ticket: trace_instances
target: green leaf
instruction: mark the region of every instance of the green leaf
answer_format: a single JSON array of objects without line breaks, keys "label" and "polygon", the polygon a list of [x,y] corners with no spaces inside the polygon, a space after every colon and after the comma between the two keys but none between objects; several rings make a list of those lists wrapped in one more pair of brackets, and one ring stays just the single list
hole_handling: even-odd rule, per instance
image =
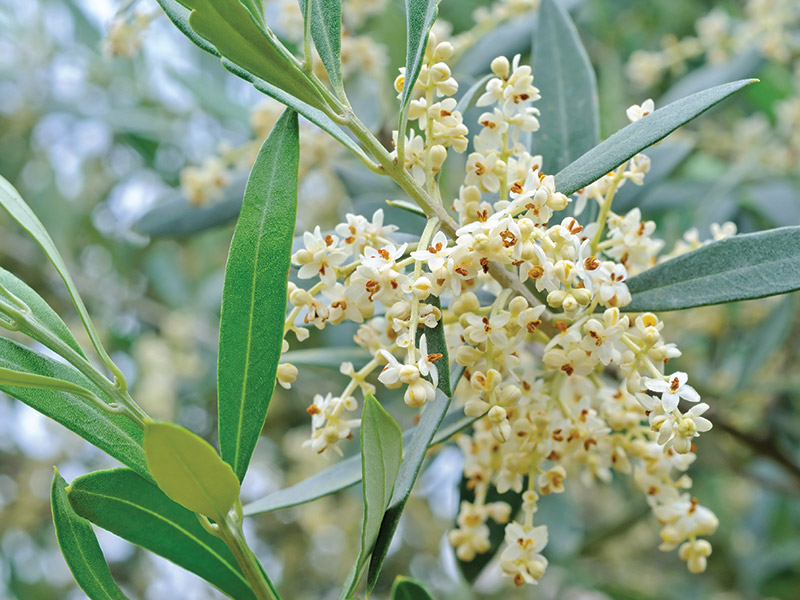
[{"label": "green leaf", "polygon": [[[367,582],[368,593],[374,589],[381,569],[401,516],[420,471],[428,450],[450,406],[451,398],[440,389],[436,393],[435,399],[424,407],[419,424],[416,428],[402,460],[390,503],[383,517],[370,561]],[[460,379],[463,369],[454,374],[455,383]]]},{"label": "green leaf", "polygon": [[[326,70],[333,89],[339,92],[344,91],[341,70],[341,43],[342,13],[341,0],[311,0],[310,9],[310,28],[314,45]],[[306,0],[299,0],[301,11],[306,14]]]},{"label": "green leaf", "polygon": [[352,138],[322,111],[298,99],[279,88],[247,72],[230,61],[223,58],[222,63],[227,70],[250,83],[259,91],[277,100],[298,113],[328,133],[362,160],[369,160],[365,153]]},{"label": "green leaf", "polygon": [[405,0],[407,29],[405,75],[401,99],[401,121],[405,124],[407,107],[411,99],[411,94],[415,83],[419,76],[423,62],[429,34],[432,26],[437,17],[439,0]]},{"label": "green leaf", "polygon": [[114,581],[90,522],[76,514],[67,500],[66,488],[68,484],[60,475],[56,469],[51,489],[51,510],[57,540],[63,556],[76,582],[91,600],[126,600],[125,596]]},{"label": "green leaf", "polygon": [[[362,477],[360,455],[353,455],[314,475],[305,479],[298,483],[268,495],[245,506],[243,513],[247,516],[279,510],[289,507],[304,504],[347,488],[360,482]],[[467,428],[474,422],[475,418],[465,417],[460,409],[446,416],[430,444],[432,446],[445,442],[457,433]],[[403,433],[403,441],[406,455],[408,452],[408,446],[417,428],[417,426]]]},{"label": "green leaf", "polygon": [[[449,358],[445,336],[443,319],[440,319],[435,327],[431,329],[427,328],[417,331],[417,345],[422,334],[425,333],[428,354],[439,354],[442,356],[435,363],[438,374],[438,382],[437,386],[448,398],[452,396],[450,381]],[[439,297],[431,295],[425,301],[426,303],[436,307],[441,311],[441,305]]]},{"label": "green leaf", "polygon": [[221,314],[218,368],[219,441],[222,458],[231,465],[239,480],[243,478],[264,423],[275,384],[276,372],[280,358],[286,313],[288,276],[297,205],[299,148],[297,113],[288,109],[278,121],[258,154],[245,193],[242,210],[233,237],[226,269]]},{"label": "green leaf", "polygon": [[555,181],[557,190],[567,195],[571,194],[595,181],[646,148],[657,142],[682,125],[688,122],[723,100],[756,80],[742,80],[715,87],[682,99],[657,110],[617,132],[587,152],[556,174]]},{"label": "green leaf", "polygon": [[400,467],[403,449],[402,432],[397,424],[391,416],[372,395],[368,394],[365,399],[361,425],[361,454],[364,510],[360,551],[357,559],[339,596],[340,600],[348,599],[363,573],[363,569],[376,541],[384,514],[389,504]]},{"label": "green leaf", "polygon": [[26,387],[47,390],[54,390],[77,395],[92,399],[97,398],[94,394],[85,388],[81,386],[56,378],[29,373],[22,372],[5,368],[0,368],[0,385],[5,385]]},{"label": "green leaf", "polygon": [[558,172],[597,144],[599,140],[599,116],[597,83],[591,63],[577,31],[566,9],[554,0],[542,0],[533,39],[533,53],[532,66],[536,85],[541,92],[541,99],[536,103],[543,116],[539,130],[533,134],[532,152],[543,156],[543,170],[547,173]]},{"label": "green leaf", "polygon": [[240,489],[239,481],[229,465],[222,460],[210,444],[186,428],[167,422],[151,422],[146,423],[143,446],[149,470],[160,489],[175,502],[194,512],[202,514],[219,522],[223,520],[238,498]]},{"label": "green leaf", "polygon": [[[58,314],[30,287],[11,273],[0,267],[0,286],[10,292],[29,307],[32,315],[40,324],[73,349],[81,356],[85,358],[85,354],[70,330]],[[30,332],[33,339],[47,346],[46,340],[35,332]]]},{"label": "green leaf", "polygon": [[89,336],[96,351],[105,365],[109,367],[118,379],[123,376],[105,351],[86,308],[61,256],[53,241],[42,224],[14,187],[0,175],[0,204],[8,213],[38,244],[57,271],[65,285],[73,303]]},{"label": "green leaf", "polygon": [[256,76],[272,84],[308,104],[320,109],[325,103],[319,92],[299,66],[298,62],[278,40],[271,31],[265,31],[254,15],[238,0],[181,0],[182,4],[191,9],[188,21],[194,31],[213,45],[221,55]]},{"label": "green leaf", "polygon": [[393,584],[391,592],[391,600],[433,600],[433,598],[418,581],[406,577],[398,576]]},{"label": "green leaf", "polygon": [[77,514],[122,538],[169,560],[204,579],[232,598],[239,600],[254,600],[255,596],[225,543],[209,533],[202,527],[195,514],[172,501],[155,485],[143,479],[127,468],[95,472],[75,479],[67,491],[68,500]]},{"label": "green leaf", "polygon": [[621,309],[629,312],[666,311],[758,298],[785,293],[800,289],[800,225],[749,234],[739,235],[714,242],[696,250],[666,261],[628,280],[627,284],[632,296],[632,303]]},{"label": "green leaf", "polygon": [[[15,398],[65,427],[145,477],[150,478],[142,446],[142,431],[129,419],[123,415],[108,413],[83,396],[50,389],[40,389],[0,384],[0,390]],[[71,366],[36,353],[10,340],[0,338],[0,367],[14,371],[58,379],[90,391],[100,398],[104,397],[101,390]]]},{"label": "green leaf", "polygon": [[205,51],[215,56],[219,57],[220,55],[216,48],[201,37],[189,26],[189,17],[190,11],[184,7],[176,0],[157,0],[167,16],[178,29],[191,41],[196,45]]}]

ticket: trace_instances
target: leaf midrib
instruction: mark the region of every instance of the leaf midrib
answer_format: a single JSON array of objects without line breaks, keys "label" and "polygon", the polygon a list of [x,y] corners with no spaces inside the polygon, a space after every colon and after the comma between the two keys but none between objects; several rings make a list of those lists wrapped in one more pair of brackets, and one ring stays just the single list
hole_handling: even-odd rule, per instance
[{"label": "leaf midrib", "polygon": [[226,560],[213,549],[206,544],[191,533],[173,521],[156,512],[142,505],[122,498],[84,489],[84,490],[73,488],[75,494],[84,494],[87,496],[92,496],[132,507],[152,516],[164,522],[183,534],[193,542],[205,550],[227,567],[229,571],[235,575],[240,580],[249,587],[249,584],[244,576],[240,573]]},{"label": "leaf midrib", "polygon": [[[233,471],[238,474],[241,453],[241,446],[242,442],[241,435],[244,418],[244,409],[247,396],[247,385],[249,374],[253,330],[256,281],[258,277],[258,266],[261,257],[260,250],[263,237],[263,232],[267,214],[267,210],[261,210],[256,247],[254,254],[256,258],[253,264],[253,272],[251,283],[250,309],[248,319],[248,328],[246,350],[241,392],[239,402],[239,413],[237,423],[237,432],[236,436]],[[270,172],[273,176],[269,178],[269,182],[264,194],[267,199],[271,197],[275,188],[276,181],[275,175],[281,157],[279,152],[273,151],[273,159],[270,164]],[[281,138],[275,141],[276,148],[281,146],[286,136],[283,131]],[[247,189],[244,195],[247,196]]]},{"label": "leaf midrib", "polygon": [[113,598],[113,596],[106,588],[103,582],[95,572],[84,550],[77,533],[75,523],[67,516],[66,521],[69,527],[70,533],[74,541],[83,562],[88,568],[87,570],[108,598]]}]

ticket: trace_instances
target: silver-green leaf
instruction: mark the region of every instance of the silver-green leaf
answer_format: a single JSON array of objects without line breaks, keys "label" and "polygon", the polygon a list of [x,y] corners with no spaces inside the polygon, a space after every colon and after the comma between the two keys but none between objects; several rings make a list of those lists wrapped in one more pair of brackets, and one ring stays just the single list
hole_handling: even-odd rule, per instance
[{"label": "silver-green leaf", "polygon": [[415,580],[407,577],[398,576],[393,584],[391,592],[391,600],[433,600],[433,598],[422,585],[422,584]]},{"label": "silver-green leaf", "polygon": [[51,510],[57,540],[63,556],[76,582],[91,600],[125,600],[126,597],[114,581],[90,522],[76,514],[68,502],[66,490],[68,484],[60,475],[56,469],[51,488]]},{"label": "silver-green leaf", "polygon": [[365,400],[361,426],[361,458],[364,508],[360,551],[340,594],[339,599],[344,600],[350,597],[362,574],[379,532],[384,513],[388,506],[396,481],[402,457],[402,431],[391,416],[372,395],[368,394]]},{"label": "silver-green leaf", "polygon": [[67,497],[76,514],[128,541],[167,559],[204,579],[232,598],[239,600],[255,600],[255,596],[246,578],[225,543],[205,530],[194,513],[174,502],[155,485],[125,468],[90,473],[74,480],[67,491]]},{"label": "silver-green leaf", "polygon": [[[246,516],[275,511],[294,506],[311,502],[317,499],[340,491],[360,482],[362,477],[361,466],[361,455],[355,454],[295,484],[272,493],[243,507]],[[465,417],[460,409],[451,412],[446,416],[429,446],[433,446],[444,442],[473,423],[475,418]],[[403,433],[403,441],[406,455],[411,450],[411,441],[421,424]]]},{"label": "silver-green leaf", "polygon": [[220,450],[222,458],[231,465],[239,480],[243,479],[265,420],[274,387],[281,351],[286,310],[288,277],[297,206],[299,150],[297,112],[287,109],[278,121],[258,154],[248,182],[239,219],[233,237],[226,269],[221,314],[218,367],[218,401]]},{"label": "silver-green leaf", "polygon": [[[392,496],[381,524],[370,561],[367,579],[367,590],[369,594],[375,586],[381,569],[401,516],[415,484],[428,450],[450,406],[452,393],[448,394],[440,388],[436,393],[435,399],[424,407],[419,424],[415,431],[403,457]],[[457,384],[464,370],[460,368],[453,375],[454,383],[447,382],[448,391]]]},{"label": "silver-green leaf", "polygon": [[401,99],[400,135],[404,135],[407,111],[414,85],[420,74],[429,35],[431,28],[437,17],[439,0],[405,0],[407,33],[405,73]]},{"label": "silver-green leaf", "polygon": [[[24,282],[5,269],[0,268],[0,286],[21,300],[30,310],[32,318],[85,359],[85,354],[72,333],[58,314],[31,288]],[[31,331],[30,335],[37,341],[46,346],[51,346],[44,336],[39,335],[37,331]]]},{"label": "silver-green leaf", "polygon": [[[150,478],[142,446],[142,431],[126,416],[106,412],[84,396],[55,389],[34,388],[8,384],[0,386],[0,390],[67,428],[146,478]],[[103,392],[84,376],[71,366],[36,353],[10,340],[0,338],[0,367],[20,373],[27,373],[63,381],[83,390],[88,390],[103,400]]]},{"label": "silver-green leaf", "polygon": [[571,194],[602,177],[641,151],[664,138],[673,131],[746,86],[757,81],[752,79],[732,82],[697,93],[661,108],[617,132],[578,158],[556,174],[555,179],[556,189],[567,195]]},{"label": "silver-green leaf", "polygon": [[593,68],[575,27],[566,9],[554,0],[542,0],[533,39],[533,65],[534,83],[541,93],[542,98],[535,103],[542,113],[539,130],[532,136],[532,150],[534,154],[541,154],[543,158],[543,172],[556,173],[598,144],[599,138],[599,117],[597,83]]},{"label": "silver-green leaf", "polygon": [[7,180],[0,176],[0,206],[33,238],[43,251],[60,276],[67,290],[96,351],[105,365],[110,368],[118,379],[123,376],[106,352],[76,286],[69,273],[66,265],[52,239],[40,221],[21,197],[17,191]]},{"label": "silver-green leaf", "polygon": [[629,312],[666,311],[758,298],[800,290],[800,225],[749,234],[739,235],[713,242],[696,250],[666,261],[628,280],[627,284],[632,296],[632,302],[621,309]]},{"label": "silver-green leaf", "polygon": [[316,49],[325,68],[332,87],[338,92],[344,91],[341,71],[341,43],[342,11],[341,0],[311,0],[310,6],[306,9],[306,0],[300,0],[301,9],[305,15],[309,11],[311,35]]},{"label": "silver-green leaf", "polygon": [[329,134],[362,160],[368,160],[364,150],[331,119],[323,111],[304,102],[262,79],[255,76],[223,57],[222,64],[228,71],[249,82],[259,91],[291,108]]}]

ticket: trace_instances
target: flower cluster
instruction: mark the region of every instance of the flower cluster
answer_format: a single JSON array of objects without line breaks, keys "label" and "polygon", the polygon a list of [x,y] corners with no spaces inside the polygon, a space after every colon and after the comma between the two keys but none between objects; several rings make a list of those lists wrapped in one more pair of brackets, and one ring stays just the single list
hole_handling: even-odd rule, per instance
[{"label": "flower cluster", "polygon": [[[438,378],[450,370],[443,360],[464,368],[453,398],[474,421],[472,432],[456,438],[465,455],[464,474],[475,500],[463,502],[450,540],[462,561],[489,550],[489,520],[506,525],[506,546],[501,555],[501,570],[518,585],[536,582],[546,570],[547,526],[534,520],[540,496],[564,492],[565,480],[578,479],[585,485],[609,481],[614,471],[632,475],[662,525],[662,549],[677,549],[692,571],[702,571],[711,548],[701,537],[715,532],[716,517],[687,493],[692,483],[685,472],[694,460],[694,440],[712,425],[703,415],[708,408],[682,372],[670,372],[666,365],[681,352],[662,336],[663,324],[656,315],[623,313],[631,298],[625,279],[656,264],[663,242],[653,238],[655,223],[643,221],[638,208],[620,216],[610,209],[616,190],[628,180],[640,185],[649,169],[649,159],[640,154],[577,194],[577,206],[596,200],[600,211],[596,221],[582,225],[576,217],[560,214],[573,200],[557,190],[553,176],[542,172],[542,157],[529,153],[524,136],[539,129],[539,112],[532,104],[539,96],[530,67],[519,64],[518,56],[511,62],[501,57],[491,63],[493,75],[476,103],[486,110],[479,118],[459,195],[451,202],[459,222],[448,224],[432,218],[416,243],[399,243],[395,226],[385,225],[381,209],[371,219],[351,214],[329,234],[318,228],[304,234],[302,247],[293,256],[299,281],[309,281],[308,287],[290,286],[291,309],[284,328],[302,342],[310,325],[320,329],[349,320],[360,325],[354,340],[372,357],[360,370],[345,362],[340,370],[351,379],[340,395],[317,395],[308,410],[312,417],[311,447],[318,453],[336,450],[358,424],[356,392],[373,392],[367,376],[380,369],[377,380],[387,388],[401,387],[406,405],[420,407],[434,399]],[[408,115],[420,128],[405,140],[405,167],[420,184],[433,190],[448,148],[467,150],[467,129],[451,98],[457,87],[445,63],[452,47],[432,36]],[[486,501],[491,487],[502,493],[512,489],[522,495],[522,515],[515,521],[508,503]],[[647,117],[654,107],[651,100],[628,110],[631,120]],[[298,371],[284,365],[280,383],[290,385]],[[432,346],[432,339],[445,339],[446,352]],[[395,89],[402,90],[402,72]],[[498,279],[517,283],[500,286]]]}]

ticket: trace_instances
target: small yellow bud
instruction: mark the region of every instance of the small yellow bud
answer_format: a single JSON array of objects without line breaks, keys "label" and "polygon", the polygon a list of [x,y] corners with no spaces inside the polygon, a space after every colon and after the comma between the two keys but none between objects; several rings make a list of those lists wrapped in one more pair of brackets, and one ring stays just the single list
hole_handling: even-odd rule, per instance
[{"label": "small yellow bud", "polygon": [[503,79],[507,79],[510,69],[510,65],[508,60],[505,56],[501,56],[494,59],[491,63],[491,69],[494,74]]}]

